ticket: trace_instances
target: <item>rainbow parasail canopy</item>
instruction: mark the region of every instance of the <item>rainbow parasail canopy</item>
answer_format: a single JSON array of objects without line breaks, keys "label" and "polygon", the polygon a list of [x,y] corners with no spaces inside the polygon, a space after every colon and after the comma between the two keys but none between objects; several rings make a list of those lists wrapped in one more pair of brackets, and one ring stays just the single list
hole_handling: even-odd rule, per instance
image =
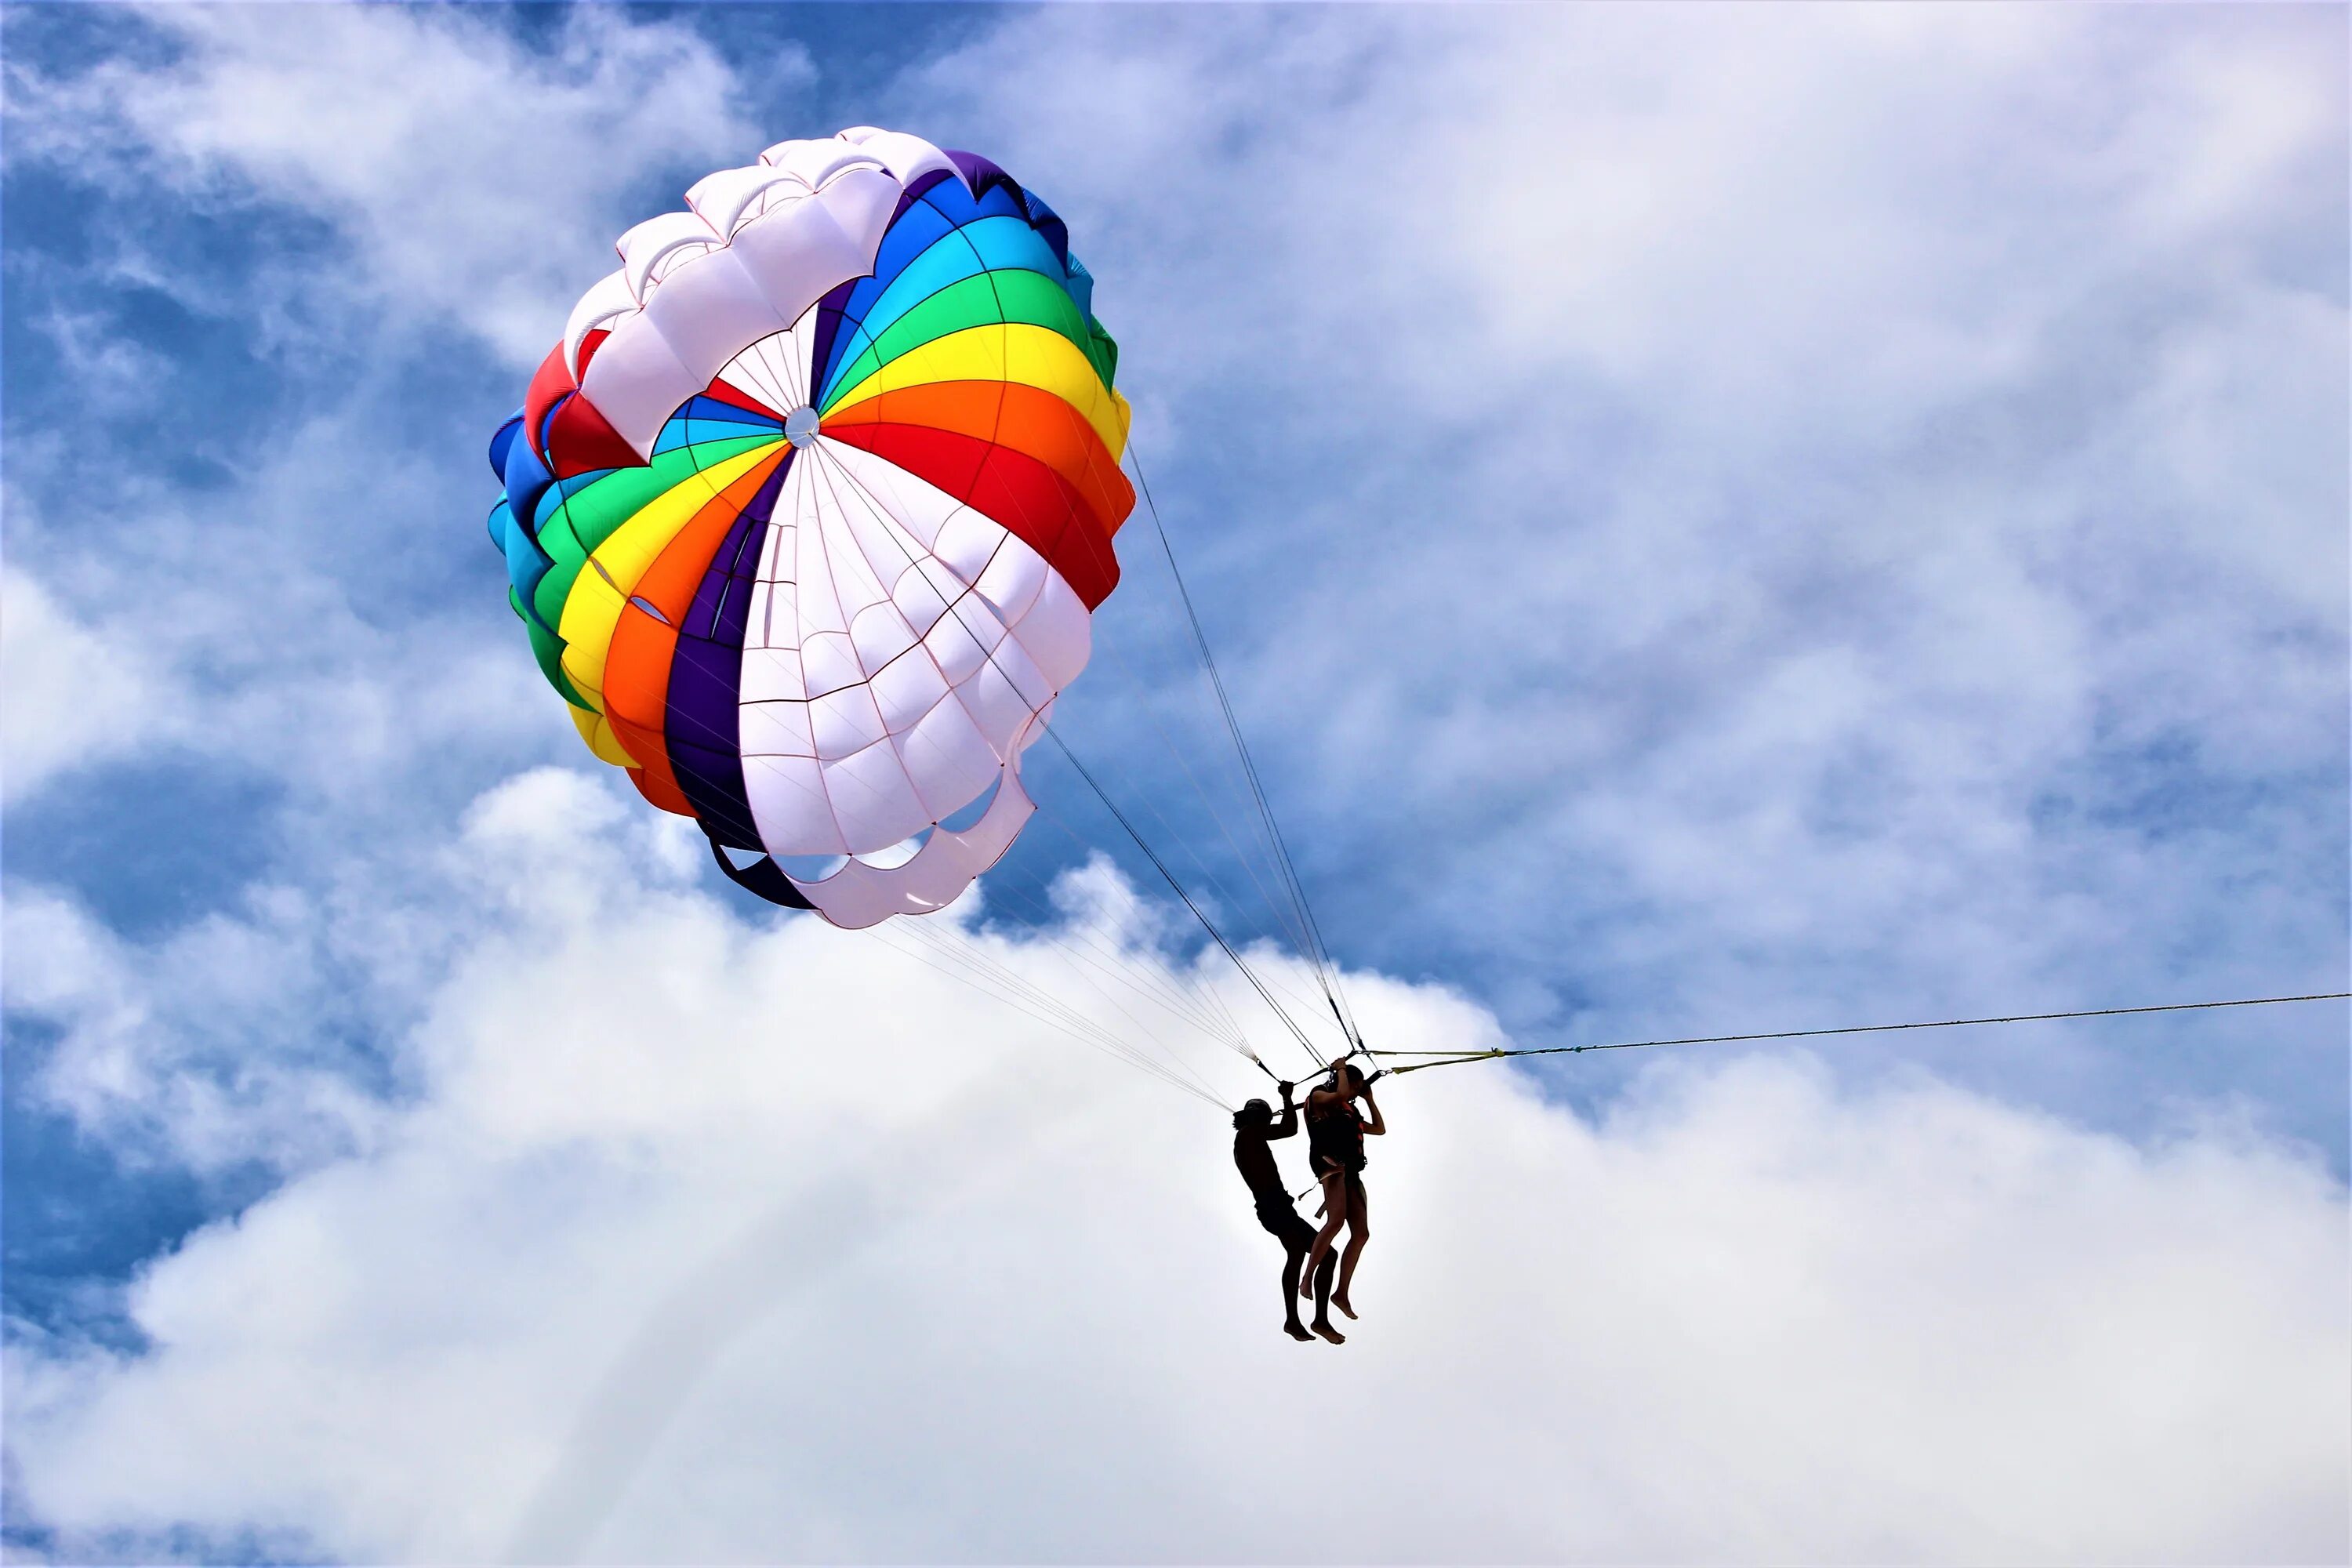
[{"label": "rainbow parasail canopy", "polygon": [[792,141],[695,184],[681,212],[641,223],[616,242],[623,266],[587,291],[489,452],[505,489],[488,523],[539,663],[596,755],[625,768],[649,802],[698,821],[730,878],[764,897],[854,928],[943,907],[1004,853],[1033,811],[1019,762],[1090,653],[1090,616],[1119,578],[1111,542],[1135,500],[1120,466],[1130,410],[1113,386],[1118,350],[1091,312],[1092,283],[1053,211],[989,160],[898,132],[856,127],[828,140]]}]

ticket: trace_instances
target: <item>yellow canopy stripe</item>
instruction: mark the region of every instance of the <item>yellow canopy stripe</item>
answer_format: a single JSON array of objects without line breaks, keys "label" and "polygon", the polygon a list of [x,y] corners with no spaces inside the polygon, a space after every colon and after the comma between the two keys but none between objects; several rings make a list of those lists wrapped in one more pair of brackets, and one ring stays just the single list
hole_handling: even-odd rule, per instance
[{"label": "yellow canopy stripe", "polygon": [[734,481],[773,453],[778,442],[764,444],[695,473],[648,502],[608,538],[591,556],[587,569],[579,573],[564,603],[558,630],[566,646],[562,659],[562,670],[595,711],[572,708],[572,719],[592,751],[602,760],[625,767],[639,765],[616,739],[604,717],[603,676],[611,641],[622,612],[643,573],[693,517]]},{"label": "yellow canopy stripe", "polygon": [[1104,384],[1093,363],[1066,337],[1048,328],[1024,323],[988,324],[959,331],[917,347],[882,366],[829,405],[845,409],[884,393],[943,381],[1010,381],[1037,387],[1062,398],[1081,413],[1112,454],[1122,452],[1130,413],[1125,399]]}]

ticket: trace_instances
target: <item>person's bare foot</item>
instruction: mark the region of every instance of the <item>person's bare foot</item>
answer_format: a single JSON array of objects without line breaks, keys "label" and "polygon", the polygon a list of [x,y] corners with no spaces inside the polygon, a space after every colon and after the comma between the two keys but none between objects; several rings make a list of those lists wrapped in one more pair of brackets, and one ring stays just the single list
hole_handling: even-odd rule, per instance
[{"label": "person's bare foot", "polygon": [[1329,1299],[1331,1304],[1351,1320],[1357,1319],[1358,1315],[1353,1310],[1345,1293],[1335,1291]]},{"label": "person's bare foot", "polygon": [[1285,1331],[1295,1340],[1305,1342],[1311,1340],[1314,1336],[1294,1318],[1285,1324]]},{"label": "person's bare foot", "polygon": [[1313,1331],[1335,1345],[1346,1343],[1345,1336],[1326,1320],[1319,1320],[1313,1325]]},{"label": "person's bare foot", "polygon": [[1303,1299],[1311,1300],[1314,1292],[1313,1282],[1314,1269],[1303,1269],[1297,1294]]}]

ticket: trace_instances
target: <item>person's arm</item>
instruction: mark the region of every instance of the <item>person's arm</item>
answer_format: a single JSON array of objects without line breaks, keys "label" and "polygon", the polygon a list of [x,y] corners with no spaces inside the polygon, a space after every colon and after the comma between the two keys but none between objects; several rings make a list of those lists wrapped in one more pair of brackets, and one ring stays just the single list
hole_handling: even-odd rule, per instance
[{"label": "person's arm", "polygon": [[1287,1081],[1280,1083],[1283,1101],[1283,1113],[1280,1121],[1267,1135],[1270,1140],[1285,1138],[1294,1135],[1298,1129],[1297,1110],[1294,1100],[1295,1085]]},{"label": "person's arm", "polygon": [[1360,1097],[1371,1113],[1370,1121],[1363,1126],[1365,1135],[1382,1135],[1385,1131],[1384,1121],[1372,1093],[1369,1080]]}]

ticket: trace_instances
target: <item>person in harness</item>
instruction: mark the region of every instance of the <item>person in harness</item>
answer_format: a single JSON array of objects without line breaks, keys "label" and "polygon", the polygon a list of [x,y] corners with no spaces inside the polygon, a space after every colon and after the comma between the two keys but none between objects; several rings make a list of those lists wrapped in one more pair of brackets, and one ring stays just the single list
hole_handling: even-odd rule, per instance
[{"label": "person in harness", "polygon": [[1293,1100],[1294,1084],[1280,1083],[1284,1109],[1278,1122],[1264,1100],[1252,1099],[1234,1116],[1234,1163],[1254,1194],[1259,1224],[1281,1241],[1286,1250],[1281,1285],[1286,1311],[1285,1332],[1303,1342],[1317,1334],[1338,1345],[1345,1338],[1330,1322],[1328,1316],[1336,1259],[1324,1255],[1309,1277],[1317,1306],[1312,1332],[1299,1321],[1298,1304],[1308,1285],[1301,1280],[1302,1263],[1316,1237],[1314,1226],[1298,1215],[1278,1172],[1270,1146],[1271,1141],[1294,1136],[1298,1129],[1297,1110]]},{"label": "person in harness", "polygon": [[[1352,1063],[1343,1061],[1334,1068],[1331,1077],[1309,1093],[1305,1107],[1311,1168],[1323,1187],[1325,1223],[1313,1239],[1305,1269],[1312,1272],[1328,1265],[1331,1244],[1343,1224],[1350,1235],[1339,1259],[1339,1277],[1328,1300],[1351,1319],[1355,1319],[1348,1289],[1370,1233],[1362,1173],[1366,1160],[1363,1138],[1385,1133],[1384,1121],[1370,1090],[1378,1072],[1368,1077]],[[1358,1098],[1370,1112],[1368,1121],[1354,1109]]]}]

